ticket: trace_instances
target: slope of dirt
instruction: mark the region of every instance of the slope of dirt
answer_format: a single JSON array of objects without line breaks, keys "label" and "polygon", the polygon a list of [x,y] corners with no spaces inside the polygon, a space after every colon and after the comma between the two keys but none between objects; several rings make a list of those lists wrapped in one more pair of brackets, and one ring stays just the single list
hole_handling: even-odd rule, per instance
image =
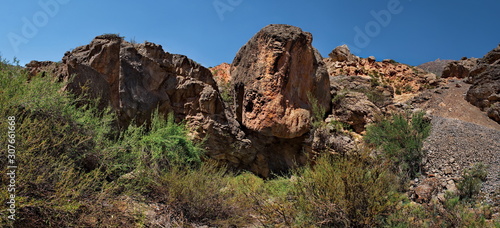
[{"label": "slope of dirt", "polygon": [[[476,107],[465,101],[464,97],[470,85],[464,83],[460,80],[450,80],[446,87],[430,91],[430,99],[421,108],[432,111],[433,118],[432,123],[432,130],[430,135],[424,143],[424,150],[427,151],[427,160],[424,167],[428,175],[439,177],[443,186],[450,187],[449,183],[455,183],[459,180],[463,170],[469,168],[474,164],[480,162],[488,166],[488,175],[487,180],[483,185],[482,191],[488,202],[495,202],[495,198],[500,194],[500,125],[490,119]],[[445,188],[442,190],[450,190]]]},{"label": "slope of dirt", "polygon": [[446,86],[430,92],[431,99],[425,104],[421,108],[432,111],[432,115],[447,118],[455,119],[477,124],[486,127],[498,130],[500,131],[500,124],[499,124],[492,120],[483,112],[477,107],[469,103],[465,99],[465,95],[470,87],[470,84],[466,84],[461,80],[450,80]]}]

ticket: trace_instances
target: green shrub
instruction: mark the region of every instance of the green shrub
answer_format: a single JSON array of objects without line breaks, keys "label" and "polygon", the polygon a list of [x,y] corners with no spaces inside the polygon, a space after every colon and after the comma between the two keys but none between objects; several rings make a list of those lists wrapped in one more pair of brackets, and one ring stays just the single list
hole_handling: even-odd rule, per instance
[{"label": "green shrub", "polygon": [[228,185],[229,176],[225,175],[227,171],[223,168],[210,163],[201,165],[199,169],[184,169],[180,167],[173,167],[171,170],[160,177],[160,181],[155,190],[158,193],[163,193],[164,200],[171,206],[176,213],[184,216],[188,221],[197,222],[201,222],[206,224],[215,223],[218,221],[227,220],[233,213],[233,207],[226,201],[230,196],[230,191],[224,191]]},{"label": "green shrub", "polygon": [[221,97],[225,103],[229,103],[230,104],[232,103],[234,98],[232,94],[232,90],[231,83],[229,80],[226,84],[225,82],[221,87],[218,88],[221,90],[220,93]]},{"label": "green shrub", "polygon": [[122,35],[121,37],[119,33],[115,34],[111,33],[106,33],[98,36],[96,37],[102,39],[114,40],[118,40],[122,41],[124,38]]},{"label": "green shrub", "polygon": [[312,113],[311,114],[311,125],[313,129],[316,129],[321,126],[324,122],[323,122],[326,112],[326,110],[311,93],[308,93],[308,99],[311,106]]},{"label": "green shrub", "polygon": [[481,188],[482,182],[486,181],[487,173],[485,165],[481,163],[477,163],[471,168],[464,171],[463,178],[459,183],[458,181],[457,187],[459,191],[459,195],[461,199],[471,199],[480,192]]},{"label": "green shrub", "polygon": [[144,157],[148,157],[149,161],[146,161],[153,170],[164,171],[169,167],[175,166],[179,167],[194,168],[199,166],[201,162],[202,149],[196,144],[189,139],[187,127],[183,124],[175,124],[173,114],[170,114],[167,119],[163,119],[157,113],[152,116],[150,131],[143,136],[140,142],[141,146],[141,150],[145,152]]},{"label": "green shrub", "polygon": [[394,168],[404,177],[414,178],[420,171],[422,158],[423,158],[424,154],[421,148],[424,140],[429,134],[430,130],[430,122],[424,118],[424,112],[418,112],[411,115],[407,114],[397,114],[380,122],[367,126],[367,132],[365,136],[365,140],[368,144],[379,148],[387,158],[394,162]]},{"label": "green shrub", "polygon": [[[98,143],[110,129],[106,121],[108,115],[102,112],[98,113],[86,107],[76,107],[74,98],[59,89],[65,84],[50,81],[50,77],[34,77],[29,80],[25,70],[2,61],[0,73],[0,114],[2,118],[13,115],[16,119],[16,162],[18,166],[16,178],[16,194],[19,220],[15,222],[24,223],[22,217],[30,217],[26,219],[36,223],[43,221],[52,221],[56,224],[70,224],[74,220],[73,215],[82,206],[82,201],[95,193],[99,189],[103,179],[99,169],[99,151],[96,150]],[[37,210],[46,210],[55,212],[46,214],[49,218],[34,219],[32,212],[33,208]],[[0,134],[6,135],[7,121],[0,121]],[[6,173],[5,159],[1,159],[1,172]],[[0,148],[2,154],[6,153],[5,148]],[[86,122],[94,117],[94,122]],[[6,201],[2,193],[2,201]],[[59,218],[54,217],[59,214]]]},{"label": "green shrub", "polygon": [[295,204],[299,211],[297,218],[300,226],[343,227],[374,226],[380,225],[386,214],[390,212],[399,198],[399,193],[396,192],[396,179],[389,171],[384,164],[376,162],[369,157],[366,152],[359,152],[350,156],[341,156],[325,155],[318,160],[315,166],[303,169],[296,175],[300,175],[293,189],[296,200]]}]

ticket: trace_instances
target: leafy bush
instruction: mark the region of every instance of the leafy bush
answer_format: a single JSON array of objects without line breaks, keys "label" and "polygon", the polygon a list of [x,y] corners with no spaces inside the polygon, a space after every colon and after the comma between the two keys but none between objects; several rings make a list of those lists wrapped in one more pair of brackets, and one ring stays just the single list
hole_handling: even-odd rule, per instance
[{"label": "leafy bush", "polygon": [[[36,224],[51,221],[57,224],[71,224],[72,215],[82,205],[81,201],[92,195],[99,187],[102,182],[102,177],[98,168],[98,151],[95,150],[99,139],[108,133],[110,129],[106,122],[108,114],[102,112],[98,113],[86,107],[76,107],[74,98],[60,90],[63,84],[50,81],[50,78],[33,77],[29,80],[25,70],[2,61],[0,73],[0,113],[2,117],[12,116],[16,117],[16,162],[18,166],[16,178],[16,195],[18,210],[18,219],[13,225],[25,223],[23,219],[27,219]],[[35,218],[30,208],[45,209],[55,212],[45,214],[52,216],[53,220],[46,218]],[[6,135],[6,121],[0,121],[0,134]],[[5,159],[1,159],[1,172],[6,173]],[[87,122],[87,119],[99,119],[99,121]],[[5,148],[0,148],[1,153],[6,154]],[[53,217],[58,214],[62,215],[57,219]],[[6,201],[2,193],[2,201]]]},{"label": "leafy bush", "polygon": [[394,162],[396,170],[404,177],[414,178],[420,171],[422,158],[425,155],[421,149],[424,139],[429,135],[430,129],[430,122],[424,118],[424,112],[418,112],[413,114],[397,114],[380,122],[371,125],[367,127],[367,132],[365,136],[365,139],[368,144],[380,148],[385,156]]},{"label": "leafy bush", "polygon": [[232,103],[234,98],[232,94],[232,90],[231,83],[232,82],[228,81],[218,88],[221,90],[220,93],[221,97],[225,103],[231,104]]},{"label": "leafy bush", "polygon": [[459,191],[459,195],[461,199],[471,199],[480,192],[481,188],[482,182],[486,181],[487,173],[485,164],[480,163],[476,163],[472,168],[465,170],[462,181],[458,182],[457,187]]},{"label": "leafy bush", "polygon": [[227,220],[230,216],[236,213],[233,208],[226,200],[230,197],[229,192],[224,190],[228,185],[229,176],[225,176],[226,170],[222,167],[217,167],[215,164],[204,164],[198,169],[184,169],[178,166],[173,168],[168,172],[161,176],[160,181],[155,190],[158,194],[164,192],[164,200],[175,210],[177,214],[183,215],[188,221],[208,224],[223,220]]},{"label": "leafy bush", "polygon": [[149,157],[149,165],[153,170],[164,171],[166,168],[174,166],[180,167],[193,168],[198,167],[201,163],[202,149],[196,144],[191,141],[188,136],[188,130],[184,124],[175,124],[173,114],[170,114],[166,120],[159,117],[158,112],[152,117],[151,130],[143,136],[140,142],[141,146],[141,150],[147,153],[143,157]]},{"label": "leafy bush", "polygon": [[371,159],[366,152],[360,152],[350,156],[341,156],[325,155],[318,160],[315,166],[303,169],[298,173],[299,177],[293,189],[296,200],[296,206],[300,211],[298,217],[302,219],[300,226],[351,227],[380,225],[385,214],[390,212],[400,195],[396,191],[397,181],[383,163],[379,163]]},{"label": "leafy bush", "polygon": [[120,41],[124,39],[124,37],[122,36],[120,36],[120,34],[107,33],[105,34],[100,35],[96,38],[104,39],[113,40],[120,40]]},{"label": "leafy bush", "polygon": [[326,112],[325,108],[320,104],[319,103],[317,99],[310,93],[307,94],[307,95],[309,102],[311,106],[312,113],[311,114],[311,125],[313,129],[317,129],[321,125],[324,123],[323,120],[325,116]]}]

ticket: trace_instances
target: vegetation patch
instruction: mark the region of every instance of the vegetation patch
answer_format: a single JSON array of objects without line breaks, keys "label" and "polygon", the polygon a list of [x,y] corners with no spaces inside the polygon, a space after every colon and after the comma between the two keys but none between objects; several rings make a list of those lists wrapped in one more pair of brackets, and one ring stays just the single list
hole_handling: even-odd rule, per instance
[{"label": "vegetation patch", "polygon": [[429,120],[424,117],[425,113],[421,112],[411,114],[407,113],[394,115],[367,127],[367,132],[365,136],[365,140],[368,144],[381,150],[384,157],[392,161],[394,165],[393,169],[405,179],[414,178],[420,173],[422,159],[425,155],[421,148],[424,140],[429,134],[431,126]]}]

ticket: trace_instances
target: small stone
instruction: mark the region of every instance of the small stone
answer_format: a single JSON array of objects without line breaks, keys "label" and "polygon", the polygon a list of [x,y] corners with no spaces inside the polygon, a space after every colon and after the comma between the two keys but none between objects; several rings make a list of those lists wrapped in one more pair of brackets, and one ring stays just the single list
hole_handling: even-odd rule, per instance
[{"label": "small stone", "polygon": [[458,191],[457,187],[456,187],[455,183],[450,183],[452,184],[447,184],[446,187],[447,191],[449,191],[453,193]]},{"label": "small stone", "polygon": [[440,202],[444,203],[446,200],[445,194],[444,193],[440,193],[437,195],[437,198]]},{"label": "small stone", "polygon": [[448,175],[453,173],[453,169],[449,166],[446,166],[443,171],[444,171],[444,174]]}]

